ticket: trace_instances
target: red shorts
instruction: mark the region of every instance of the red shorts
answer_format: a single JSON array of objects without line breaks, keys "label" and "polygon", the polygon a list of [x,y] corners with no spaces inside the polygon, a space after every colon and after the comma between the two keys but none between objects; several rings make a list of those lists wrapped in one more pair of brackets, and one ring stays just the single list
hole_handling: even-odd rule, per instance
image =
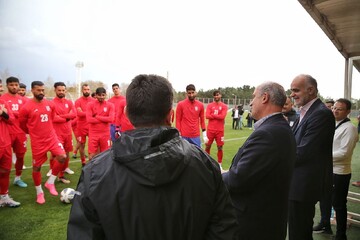
[{"label": "red shorts", "polygon": [[73,127],[72,125],[72,130],[74,134],[76,139],[77,139],[79,134],[78,133],[77,126]]},{"label": "red shorts", "polygon": [[102,152],[110,148],[110,143],[111,143],[109,135],[91,135],[89,136],[88,147],[88,152],[91,153],[97,153],[98,151],[99,148],[101,153]]},{"label": "red shorts", "polygon": [[33,163],[32,161],[33,166],[37,167],[41,167],[47,160],[47,152],[50,151],[53,156],[64,155],[65,155],[65,151],[62,145],[58,140],[56,137],[56,140],[52,141],[48,146],[47,144],[47,148],[40,151],[34,151],[33,149],[32,153]]},{"label": "red shorts", "polygon": [[80,127],[82,126],[78,124],[77,130],[76,132],[77,138],[76,138],[79,142],[84,144],[85,142],[86,144],[86,137],[89,136],[89,128],[87,127]]},{"label": "red shorts", "polygon": [[16,134],[10,134],[11,140],[11,145],[14,153],[18,153],[21,154],[26,152],[27,148],[27,138],[25,133],[18,133]]},{"label": "red shorts", "polygon": [[71,135],[67,134],[62,135],[58,136],[58,138],[61,144],[63,145],[65,152],[71,152],[73,148],[72,135],[70,134]]},{"label": "red shorts", "polygon": [[11,171],[12,160],[11,145],[7,146],[9,147],[0,147],[0,168]]},{"label": "red shorts", "polygon": [[207,136],[209,140],[207,144],[207,145],[211,145],[215,139],[217,146],[223,146],[224,144],[224,131],[214,131],[210,130],[210,132],[209,129],[207,132]]}]

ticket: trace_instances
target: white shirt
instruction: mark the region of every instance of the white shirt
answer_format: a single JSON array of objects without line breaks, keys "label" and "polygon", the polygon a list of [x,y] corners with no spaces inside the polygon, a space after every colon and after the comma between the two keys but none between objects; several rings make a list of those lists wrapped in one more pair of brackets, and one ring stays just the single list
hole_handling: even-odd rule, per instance
[{"label": "white shirt", "polygon": [[234,112],[234,117],[232,118],[238,118],[239,116],[239,112],[237,108]]},{"label": "white shirt", "polygon": [[[333,142],[333,173],[341,175],[350,174],[351,172],[351,161],[354,149],[356,145],[359,138],[358,135],[357,128],[349,121],[339,126],[335,131]],[[336,127],[340,122],[342,121],[336,121]]]}]

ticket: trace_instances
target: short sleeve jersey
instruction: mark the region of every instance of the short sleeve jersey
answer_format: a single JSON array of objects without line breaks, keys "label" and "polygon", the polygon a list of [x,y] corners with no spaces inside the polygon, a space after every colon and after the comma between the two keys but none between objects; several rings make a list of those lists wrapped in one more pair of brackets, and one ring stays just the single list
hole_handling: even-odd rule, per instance
[{"label": "short sleeve jersey", "polygon": [[40,102],[36,102],[35,100],[30,100],[24,105],[20,111],[19,118],[21,128],[26,132],[30,134],[32,148],[34,149],[34,147],[41,152],[41,149],[47,149],[47,145],[55,139],[53,138],[57,138],[53,125],[53,119],[55,111],[53,102],[45,99]]},{"label": "short sleeve jersey", "polygon": [[114,104],[115,115],[116,117],[119,111],[120,107],[120,105],[121,101],[125,99],[125,97],[123,96],[114,96],[107,101],[110,102]]},{"label": "short sleeve jersey", "polygon": [[15,134],[24,133],[24,131],[20,128],[19,119],[19,114],[20,110],[26,102],[26,98],[16,94],[14,95],[12,95],[8,93],[6,93],[0,97],[2,99],[7,102],[7,103],[14,115],[14,117],[15,117],[12,125],[9,125],[9,130],[10,134]]},{"label": "short sleeve jersey", "polygon": [[76,117],[76,113],[75,108],[72,102],[73,101],[67,100],[69,99],[54,97],[53,101],[55,108],[54,120],[53,122],[54,128],[57,133],[66,134],[70,134],[72,133],[71,124],[71,120],[75,118]]},{"label": "short sleeve jersey", "polygon": [[0,116],[0,149],[3,148],[9,147],[11,144],[11,139],[9,133],[9,127],[11,126],[13,119],[14,121],[14,116],[9,106],[6,101],[0,98],[0,104],[1,108],[3,108],[7,109],[7,113],[9,116],[9,118],[7,119],[2,116]]},{"label": "short sleeve jersey", "polygon": [[206,110],[206,118],[208,119],[208,123],[207,130],[214,131],[224,131],[225,118],[226,118],[228,108],[227,105],[222,102],[213,102],[209,104],[208,103]]},{"label": "short sleeve jersey", "polygon": [[[85,97],[83,96],[81,97],[75,101],[75,108],[77,112],[77,115],[78,127],[88,127],[88,124],[86,118],[86,113],[87,105],[91,102],[96,101],[91,97]],[[78,109],[79,107],[81,110],[80,112]]]},{"label": "short sleeve jersey", "polygon": [[132,125],[125,112],[126,104],[126,99],[123,99],[119,104],[119,108],[117,113],[115,121],[117,126],[120,126],[120,131],[123,132],[125,131],[134,129],[134,126]]}]

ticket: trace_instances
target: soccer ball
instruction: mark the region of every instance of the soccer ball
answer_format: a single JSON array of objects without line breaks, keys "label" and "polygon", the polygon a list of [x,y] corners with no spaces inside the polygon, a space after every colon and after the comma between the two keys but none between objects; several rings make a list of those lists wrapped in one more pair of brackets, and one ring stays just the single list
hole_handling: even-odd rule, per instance
[{"label": "soccer ball", "polygon": [[62,190],[60,194],[60,198],[61,202],[66,203],[71,203],[73,199],[76,192],[74,189],[70,188],[66,188]]}]

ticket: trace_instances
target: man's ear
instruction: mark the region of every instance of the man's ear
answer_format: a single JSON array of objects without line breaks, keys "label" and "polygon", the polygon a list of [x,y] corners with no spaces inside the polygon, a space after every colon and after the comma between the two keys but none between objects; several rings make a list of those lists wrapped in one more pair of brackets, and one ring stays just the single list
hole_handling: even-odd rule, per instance
[{"label": "man's ear", "polygon": [[262,96],[262,103],[266,103],[269,102],[269,94],[266,92],[264,92]]},{"label": "man's ear", "polygon": [[165,121],[165,125],[170,126],[171,126],[174,113],[174,111],[172,108],[167,115]]}]

